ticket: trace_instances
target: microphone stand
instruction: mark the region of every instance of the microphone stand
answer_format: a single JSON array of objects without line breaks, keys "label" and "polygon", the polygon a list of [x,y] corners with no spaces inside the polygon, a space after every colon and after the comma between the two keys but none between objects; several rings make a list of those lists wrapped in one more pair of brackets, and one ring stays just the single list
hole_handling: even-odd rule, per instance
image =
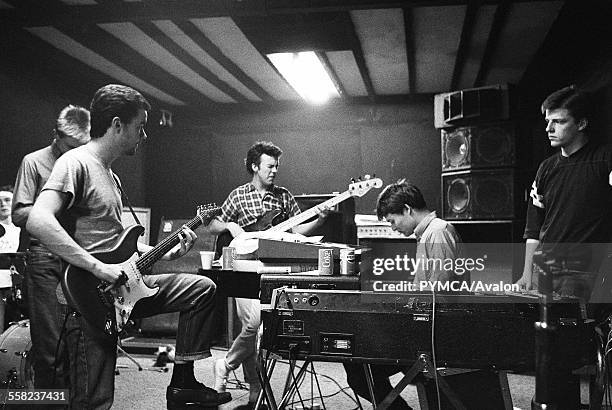
[{"label": "microphone stand", "polygon": [[554,380],[552,368],[553,364],[553,357],[552,350],[553,344],[558,332],[558,322],[551,317],[551,311],[553,300],[552,292],[553,288],[553,268],[554,260],[544,260],[543,254],[539,251],[534,254],[534,263],[538,265],[542,271],[539,277],[538,286],[541,294],[539,306],[540,320],[535,323],[535,367],[536,371],[535,384],[535,395],[531,403],[531,410],[556,410],[559,406],[558,397],[554,397]]}]

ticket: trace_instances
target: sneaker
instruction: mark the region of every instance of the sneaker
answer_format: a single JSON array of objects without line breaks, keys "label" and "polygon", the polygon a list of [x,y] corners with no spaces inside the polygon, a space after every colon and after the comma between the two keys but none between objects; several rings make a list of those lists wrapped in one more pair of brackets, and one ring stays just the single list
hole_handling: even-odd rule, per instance
[{"label": "sneaker", "polygon": [[227,387],[227,380],[229,372],[225,363],[225,359],[218,359],[214,361],[213,370],[214,388],[217,392],[221,393],[225,392]]}]

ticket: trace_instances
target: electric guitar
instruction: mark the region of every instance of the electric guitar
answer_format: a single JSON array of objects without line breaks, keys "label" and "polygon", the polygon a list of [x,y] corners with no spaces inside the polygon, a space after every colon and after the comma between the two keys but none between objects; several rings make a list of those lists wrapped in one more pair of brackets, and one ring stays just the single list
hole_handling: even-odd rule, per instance
[{"label": "electric guitar", "polygon": [[[293,217],[286,219],[285,214],[279,209],[267,211],[259,217],[255,223],[243,228],[247,232],[265,231],[266,233],[285,232],[315,216],[323,209],[330,208],[338,204],[351,197],[360,197],[364,195],[373,188],[380,188],[384,182],[379,178],[370,178],[366,175],[366,179],[349,184],[348,190]],[[232,236],[227,231],[218,236],[216,244],[216,251],[220,252],[223,246],[228,246],[232,241]],[[253,235],[245,234],[245,239],[251,239]],[[246,249],[251,250],[251,246],[246,246]]]},{"label": "electric guitar", "polygon": [[[154,263],[180,242],[180,229],[165,238],[154,247],[141,256],[137,255],[137,240],[145,229],[139,225],[134,225],[129,227],[122,233],[114,247],[108,251],[91,254],[102,262],[110,264],[120,264],[123,273],[113,289],[105,291],[109,284],[99,279],[90,272],[72,265],[68,265],[64,272],[62,280],[62,287],[69,304],[81,314],[90,326],[108,336],[115,337],[124,328],[128,321],[135,304],[141,299],[153,296],[159,291],[159,287],[151,288],[142,281],[142,275],[149,273]],[[220,214],[220,208],[214,205],[198,206],[198,214],[184,225],[194,230],[202,224],[206,225],[216,216]]]}]

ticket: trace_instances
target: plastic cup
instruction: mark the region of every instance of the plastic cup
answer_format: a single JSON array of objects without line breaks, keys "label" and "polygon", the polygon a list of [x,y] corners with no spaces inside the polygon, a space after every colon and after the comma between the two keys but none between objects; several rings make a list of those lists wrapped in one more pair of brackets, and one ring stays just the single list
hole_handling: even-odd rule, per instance
[{"label": "plastic cup", "polygon": [[212,251],[200,251],[201,262],[203,270],[204,269],[211,269],[215,253]]}]

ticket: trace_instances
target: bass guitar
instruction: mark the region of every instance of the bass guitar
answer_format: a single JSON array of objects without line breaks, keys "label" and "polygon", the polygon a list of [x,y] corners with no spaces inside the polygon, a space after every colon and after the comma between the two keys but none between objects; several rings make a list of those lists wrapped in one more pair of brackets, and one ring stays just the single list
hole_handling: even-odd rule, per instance
[{"label": "bass guitar", "polygon": [[[154,247],[139,257],[137,251],[137,240],[145,229],[139,225],[134,225],[129,227],[122,233],[117,242],[109,251],[98,252],[91,254],[102,262],[110,264],[120,264],[122,269],[122,276],[114,288],[105,291],[109,284],[99,279],[90,272],[72,265],[68,265],[64,272],[62,280],[62,287],[69,304],[81,314],[90,326],[108,336],[115,337],[126,325],[135,304],[141,299],[153,296],[158,293],[159,287],[151,288],[142,281],[142,276],[149,273],[154,263],[180,242],[181,229],[166,237]],[[220,214],[220,208],[214,205],[199,206],[197,215],[184,225],[194,230],[202,224],[206,225],[216,216]]]},{"label": "bass guitar", "polygon": [[[364,195],[373,188],[380,188],[384,182],[379,178],[371,178],[366,175],[365,179],[351,183],[346,191],[314,207],[308,209],[293,217],[287,219],[284,213],[280,210],[270,210],[261,215],[255,223],[243,228],[246,232],[266,231],[266,233],[285,232],[298,225],[317,215],[320,210],[331,208],[336,205],[351,197],[360,197]],[[220,254],[223,246],[228,246],[232,241],[233,237],[228,232],[224,232],[218,236],[216,243],[216,252]],[[244,237],[250,238],[249,234]]]}]

